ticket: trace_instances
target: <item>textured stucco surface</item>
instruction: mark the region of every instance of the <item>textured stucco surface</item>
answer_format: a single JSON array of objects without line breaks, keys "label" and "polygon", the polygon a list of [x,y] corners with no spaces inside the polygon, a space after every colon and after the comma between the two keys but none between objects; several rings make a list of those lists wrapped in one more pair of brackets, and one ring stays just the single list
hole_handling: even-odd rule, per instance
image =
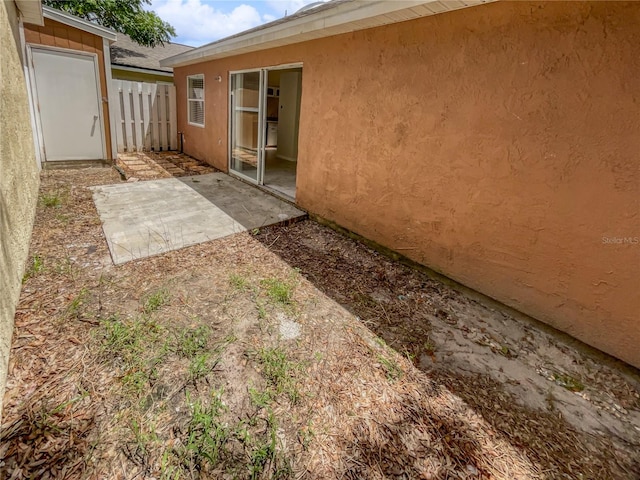
[{"label": "textured stucco surface", "polygon": [[7,372],[7,368],[13,328],[15,309],[18,299],[32,229],[39,182],[38,170],[35,157],[26,87],[21,60],[17,14],[13,1],[3,0],[0,4],[0,221],[0,413],[2,408],[2,400]]},{"label": "textured stucco surface", "polygon": [[[440,15],[299,44],[175,69],[179,129],[185,133],[185,152],[226,171],[227,163],[228,71],[303,61],[297,189],[297,202],[305,208],[445,274],[462,283],[541,320],[640,368],[640,118],[640,2],[498,2]],[[185,74],[205,73],[206,127],[198,128],[186,124]]]},{"label": "textured stucco surface", "polygon": [[[104,62],[104,53],[102,37],[63,24],[46,18],[43,26],[26,24],[24,32],[26,43],[30,44],[61,48],[96,54],[98,63],[101,95],[103,99],[108,99],[106,72]],[[110,122],[108,102],[103,101],[102,105],[103,113],[106,149],[108,158],[112,160]]]}]

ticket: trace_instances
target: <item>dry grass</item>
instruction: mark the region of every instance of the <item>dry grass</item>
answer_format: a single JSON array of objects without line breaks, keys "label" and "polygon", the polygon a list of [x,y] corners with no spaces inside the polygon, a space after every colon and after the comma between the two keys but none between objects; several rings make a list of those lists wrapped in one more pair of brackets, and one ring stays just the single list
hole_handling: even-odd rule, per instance
[{"label": "dry grass", "polygon": [[[538,371],[526,362],[550,360],[507,333],[513,319],[494,332],[492,318],[506,318],[415,272],[387,260],[356,243],[311,222],[264,229],[257,236],[245,233],[116,267],[112,266],[88,186],[118,181],[116,173],[106,169],[44,172],[41,193],[67,192],[55,208],[39,205],[29,264],[17,313],[0,441],[1,475],[8,478],[459,478],[531,479],[560,478],[633,479],[640,475],[634,454],[640,446],[638,389],[633,380],[528,327],[532,342],[567,350],[564,357],[554,356],[554,366]],[[502,367],[517,365],[544,388],[549,407],[533,408]],[[577,407],[587,420],[596,415],[617,429],[616,434],[597,431],[593,425],[570,423]],[[474,370],[456,360],[463,345],[486,369]],[[484,332],[472,332],[471,322],[488,322]],[[558,377],[567,385],[585,387],[574,393],[559,384]],[[299,335],[285,335],[294,324]]]}]

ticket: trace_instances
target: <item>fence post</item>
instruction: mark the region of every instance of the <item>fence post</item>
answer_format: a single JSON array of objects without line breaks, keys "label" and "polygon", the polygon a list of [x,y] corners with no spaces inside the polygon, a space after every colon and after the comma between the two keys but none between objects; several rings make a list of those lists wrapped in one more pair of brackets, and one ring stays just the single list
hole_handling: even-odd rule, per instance
[{"label": "fence post", "polygon": [[135,82],[113,79],[114,90],[117,94],[118,109],[117,107],[116,130],[118,153],[148,150],[176,150],[178,146],[177,133],[176,93],[174,85],[139,82]]},{"label": "fence post", "polygon": [[176,89],[174,85],[168,85],[169,97],[169,150],[178,150],[177,129],[177,116],[176,93]]}]

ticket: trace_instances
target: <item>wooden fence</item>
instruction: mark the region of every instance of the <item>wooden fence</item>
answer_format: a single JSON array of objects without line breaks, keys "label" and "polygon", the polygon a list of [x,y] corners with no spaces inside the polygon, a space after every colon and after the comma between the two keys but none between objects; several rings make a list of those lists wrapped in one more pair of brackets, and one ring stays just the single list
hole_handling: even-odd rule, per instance
[{"label": "wooden fence", "polygon": [[121,80],[112,80],[117,102],[119,115],[116,115],[116,135],[118,152],[174,150],[178,149],[176,110],[176,94],[174,85],[127,81]]}]

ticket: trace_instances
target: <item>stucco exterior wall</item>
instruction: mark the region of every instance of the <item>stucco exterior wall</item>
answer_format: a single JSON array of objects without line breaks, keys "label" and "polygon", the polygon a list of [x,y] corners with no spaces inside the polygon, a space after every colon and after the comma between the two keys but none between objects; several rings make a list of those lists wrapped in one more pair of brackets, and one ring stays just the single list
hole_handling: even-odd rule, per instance
[{"label": "stucco exterior wall", "polygon": [[10,0],[1,0],[0,5],[0,87],[0,414],[7,373],[7,368],[13,329],[15,310],[19,295],[33,225],[39,180],[31,127],[30,115],[19,40],[18,17],[14,2]]},{"label": "stucco exterior wall", "polygon": [[[108,98],[107,87],[107,80],[104,59],[103,38],[97,35],[80,30],[46,18],[43,26],[31,25],[25,25],[25,42],[32,44],[69,49],[96,54],[98,61],[101,95],[104,99]],[[113,159],[111,143],[110,121],[108,103],[103,101],[102,105],[107,155],[108,159]]]},{"label": "stucco exterior wall", "polygon": [[[640,2],[498,2],[449,13],[270,50],[173,69],[177,89],[179,130],[185,133],[185,152],[226,171],[227,165],[228,71],[303,61],[302,95],[296,201],[303,207],[570,334],[640,368],[640,112]],[[205,128],[189,126],[186,121],[186,74],[205,73]]]}]

